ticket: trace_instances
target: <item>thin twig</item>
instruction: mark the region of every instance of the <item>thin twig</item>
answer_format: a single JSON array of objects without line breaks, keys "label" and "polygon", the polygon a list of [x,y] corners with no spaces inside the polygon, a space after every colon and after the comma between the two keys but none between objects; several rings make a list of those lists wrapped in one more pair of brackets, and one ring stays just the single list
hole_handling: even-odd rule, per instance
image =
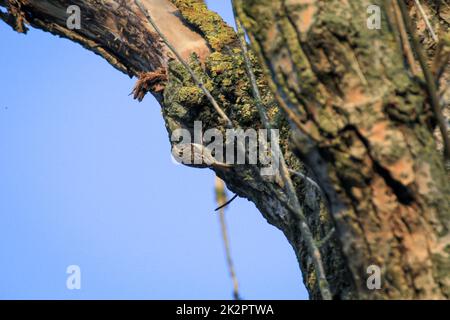
[{"label": "thin twig", "polygon": [[214,211],[218,211],[226,207],[238,197],[238,196],[236,193],[231,199],[227,201],[223,204],[216,208]]},{"label": "thin twig", "polygon": [[402,45],[403,49],[409,65],[411,69],[412,74],[416,76],[418,75],[418,72],[414,55],[412,52],[410,44],[401,13],[400,9],[398,5],[397,1],[393,1],[392,6],[394,10],[394,12],[396,23],[398,27]]},{"label": "thin twig", "polygon": [[196,75],[194,71],[178,52],[175,48],[169,41],[159,28],[151,16],[148,11],[143,5],[140,0],[135,0],[136,4],[145,16],[149,22],[166,45],[175,55],[177,58],[188,71],[196,85],[201,89],[216,111],[226,123],[227,127],[232,128],[233,126],[231,121],[216,101],[210,92],[205,86],[202,80],[198,77]]},{"label": "thin twig", "polygon": [[405,26],[410,34],[411,43],[421,66],[426,81],[426,85],[431,106],[439,127],[443,139],[444,149],[444,156],[447,161],[450,161],[450,141],[446,122],[441,111],[438,95],[438,91],[436,87],[435,78],[429,70],[426,59],[418,39],[417,38],[414,31],[411,19],[410,19],[406,5],[402,0],[397,0],[404,20]]},{"label": "thin twig", "polygon": [[325,245],[334,234],[335,233],[335,229],[334,227],[329,230],[329,232],[323,238],[316,242],[316,245],[320,248]]},{"label": "thin twig", "polygon": [[[331,292],[327,281],[320,251],[316,244],[299,201],[291,178],[283,154],[280,150],[279,145],[275,142],[275,154],[280,157],[280,167],[281,177],[285,185],[287,195],[292,204],[292,212],[300,222],[299,226],[302,235],[307,245],[309,253],[312,258],[318,279],[319,289],[324,300],[332,300]],[[260,93],[252,67],[247,48],[247,43],[245,39],[245,32],[238,17],[235,1],[232,0],[235,22],[247,72],[251,86],[252,91],[261,120],[263,125],[269,132],[272,127],[265,110]]]},{"label": "thin twig", "polygon": [[[220,210],[219,215],[219,219],[221,228],[222,238],[225,250],[227,263],[230,275],[233,285],[233,296],[235,300],[240,300],[239,290],[239,286],[231,254],[230,244],[228,234],[225,218],[224,209],[225,211],[225,206],[223,205],[218,208]],[[216,195],[216,200],[218,204],[226,201],[226,195],[225,191],[224,182],[220,178],[216,177],[215,187]]]},{"label": "thin twig", "polygon": [[436,43],[439,41],[438,37],[435,32],[431,24],[429,19],[424,10],[424,9],[419,0],[415,0],[415,3],[418,8],[420,13],[423,18],[428,29],[433,39]]}]

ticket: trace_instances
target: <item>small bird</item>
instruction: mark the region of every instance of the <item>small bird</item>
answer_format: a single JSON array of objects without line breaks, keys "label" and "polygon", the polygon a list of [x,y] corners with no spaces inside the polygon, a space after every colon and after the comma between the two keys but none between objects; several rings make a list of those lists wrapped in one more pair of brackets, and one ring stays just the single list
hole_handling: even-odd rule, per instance
[{"label": "small bird", "polygon": [[183,144],[177,144],[173,145],[172,150],[172,154],[178,162],[187,166],[198,168],[205,168],[210,167],[224,169],[228,169],[233,166],[216,160],[209,149],[203,145],[195,143],[185,143]]}]

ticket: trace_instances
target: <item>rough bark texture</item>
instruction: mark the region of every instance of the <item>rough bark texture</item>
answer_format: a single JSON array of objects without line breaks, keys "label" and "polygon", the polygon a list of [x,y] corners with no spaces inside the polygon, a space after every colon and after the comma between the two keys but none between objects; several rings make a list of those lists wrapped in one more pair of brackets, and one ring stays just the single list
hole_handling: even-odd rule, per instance
[{"label": "rough bark texture", "polygon": [[[392,1],[251,0],[239,1],[242,18],[260,59],[264,65],[280,106],[284,108],[297,132],[294,141],[295,150],[300,157],[316,174],[329,199],[331,213],[338,230],[338,235],[355,284],[358,297],[382,298],[450,298],[449,258],[450,186],[441,155],[437,151],[432,133],[433,117],[426,102],[426,94],[421,86],[421,80],[413,77],[408,71],[396,33],[396,26],[390,19]],[[382,267],[382,290],[368,291],[365,285],[366,269],[371,263]],[[379,4],[383,16],[382,27],[379,31],[366,28],[367,9],[370,4]],[[448,33],[448,24],[439,29]]]},{"label": "rough bark texture", "polygon": [[[270,119],[281,132],[281,145],[290,168],[307,172],[299,158],[308,164],[326,192],[326,202],[314,187],[294,177],[294,183],[315,237],[319,240],[336,224],[338,231],[321,249],[329,282],[335,299],[368,298],[449,298],[449,203],[450,187],[432,136],[432,118],[429,113],[423,89],[408,73],[393,28],[384,20],[382,30],[369,32],[365,27],[367,1],[261,0],[240,1],[241,14],[257,54],[253,61]],[[204,128],[226,128],[183,67],[172,55],[131,0],[0,0],[0,6],[7,7],[12,15],[1,14],[1,18],[19,31],[25,30],[23,22],[77,42],[108,60],[113,66],[131,76],[139,77],[135,92],[141,98],[149,89],[160,102],[168,133],[177,128],[193,129],[195,119],[203,121]],[[168,38],[197,72],[237,127],[258,129],[260,125],[235,34],[217,15],[207,10],[202,0],[141,0]],[[249,166],[239,165],[229,170],[214,169],[232,191],[254,202],[268,222],[282,230],[296,252],[306,285],[312,298],[319,298],[314,271],[302,241],[297,222],[285,206],[286,196],[277,182],[260,176]],[[366,267],[377,263],[382,269],[382,291],[368,291],[366,285]],[[82,24],[80,31],[66,28],[67,7],[74,4],[81,8]],[[296,156],[289,149],[289,138],[295,141]],[[265,68],[258,67],[257,58]]]}]

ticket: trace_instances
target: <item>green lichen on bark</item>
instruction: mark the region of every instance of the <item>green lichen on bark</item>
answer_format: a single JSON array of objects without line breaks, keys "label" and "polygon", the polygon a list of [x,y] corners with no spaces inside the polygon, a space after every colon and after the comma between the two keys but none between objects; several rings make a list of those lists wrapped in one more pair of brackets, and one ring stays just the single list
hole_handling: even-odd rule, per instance
[{"label": "green lichen on bark", "polygon": [[[195,55],[191,56],[189,64],[226,113],[237,127],[245,129],[252,128],[256,130],[260,128],[259,116],[250,88],[250,84],[247,78],[240,49],[235,48],[222,52],[216,51],[209,55],[203,65]],[[221,120],[211,107],[201,91],[193,81],[189,73],[179,62],[174,60],[169,63],[169,78],[164,95],[164,103],[165,107],[163,111],[168,117],[176,119],[180,124],[193,126],[193,121],[202,121],[211,127],[225,128]],[[260,70],[256,68],[259,86],[269,115],[276,127],[287,125],[280,113],[267,86]]]},{"label": "green lichen on bark", "polygon": [[199,30],[205,36],[207,41],[211,48],[217,51],[221,51],[225,46],[236,46],[237,38],[235,33],[231,27],[226,24],[218,14],[209,10],[203,0],[171,0],[180,11],[184,19],[192,26]]}]

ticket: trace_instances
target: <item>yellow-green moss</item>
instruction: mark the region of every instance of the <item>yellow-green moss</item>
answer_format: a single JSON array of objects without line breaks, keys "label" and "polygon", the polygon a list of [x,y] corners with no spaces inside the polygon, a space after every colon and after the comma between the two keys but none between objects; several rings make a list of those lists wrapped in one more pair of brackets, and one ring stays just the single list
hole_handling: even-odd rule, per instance
[{"label": "yellow-green moss", "polygon": [[190,24],[201,31],[207,39],[207,41],[212,48],[217,51],[221,51],[226,46],[235,46],[237,39],[236,35],[232,28],[228,26],[218,14],[207,9],[207,7],[203,0],[171,0],[180,11],[184,19]]},{"label": "yellow-green moss", "polygon": [[[192,55],[189,61],[190,66],[212,94],[221,107],[237,127],[259,129],[260,125],[259,114],[251,91],[251,87],[245,71],[245,64],[240,49],[235,48],[221,52],[213,52],[202,64],[196,55]],[[174,60],[169,63],[169,80],[164,93],[164,113],[168,116],[175,119],[185,126],[192,127],[195,121],[201,121],[211,128],[225,129],[221,120],[202,92],[193,81],[188,71],[178,62]],[[257,77],[257,83],[260,88],[264,103],[267,107],[267,113],[275,128],[286,127],[282,132],[282,145],[286,146],[289,134],[288,124],[278,109],[264,79],[262,70],[255,66],[255,73]],[[252,56],[251,60],[255,63],[256,58]]]}]

